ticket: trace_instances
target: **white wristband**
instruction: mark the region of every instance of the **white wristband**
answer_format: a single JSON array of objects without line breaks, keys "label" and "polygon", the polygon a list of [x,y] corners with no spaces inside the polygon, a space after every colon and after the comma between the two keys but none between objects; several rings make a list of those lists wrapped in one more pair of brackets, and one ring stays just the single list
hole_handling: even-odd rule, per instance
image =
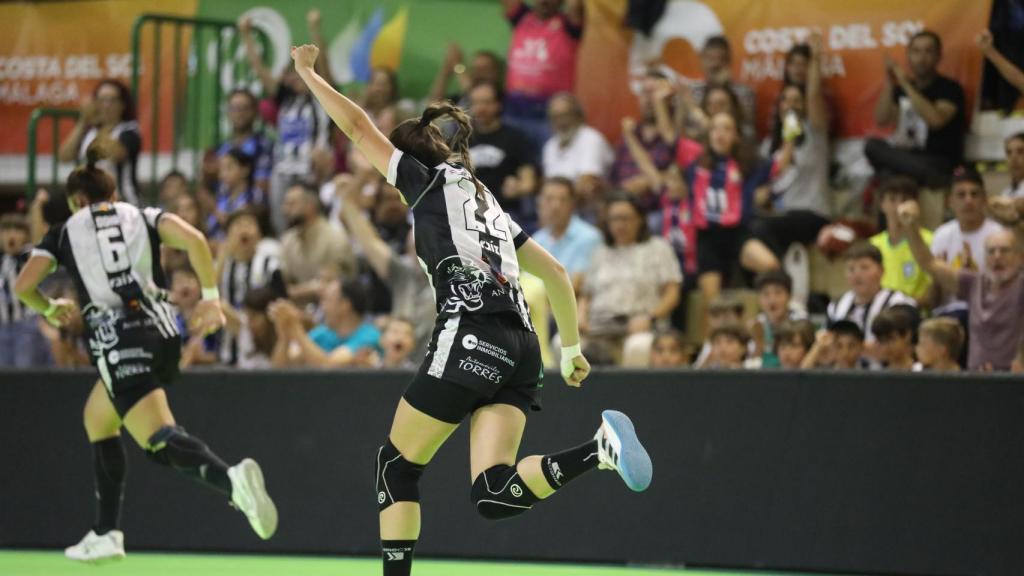
[{"label": "white wristband", "polygon": [[560,367],[563,378],[568,378],[574,372],[575,368],[573,361],[574,358],[582,354],[581,347],[579,343],[571,346],[561,348],[561,352]]},{"label": "white wristband", "polygon": [[202,300],[212,300],[219,301],[220,299],[219,290],[216,286],[211,288],[202,288],[201,292],[202,294]]}]

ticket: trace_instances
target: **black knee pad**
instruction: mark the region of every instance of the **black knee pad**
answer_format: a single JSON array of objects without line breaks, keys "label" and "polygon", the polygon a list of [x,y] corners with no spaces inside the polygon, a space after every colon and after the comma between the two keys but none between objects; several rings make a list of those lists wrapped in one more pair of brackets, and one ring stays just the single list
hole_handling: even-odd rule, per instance
[{"label": "black knee pad", "polygon": [[425,466],[414,464],[407,461],[389,439],[378,451],[376,462],[376,487],[379,510],[382,511],[397,502],[419,502],[418,482],[423,472]]},{"label": "black knee pad", "polygon": [[471,498],[480,514],[487,519],[496,520],[508,518],[524,513],[532,507],[539,500],[526,485],[518,473],[515,467],[502,464],[488,469],[478,476],[471,489]]},{"label": "black knee pad", "polygon": [[164,426],[152,435],[148,441],[148,448],[145,453],[152,461],[177,469],[189,469],[206,463],[209,449],[203,441],[188,434],[182,426]]}]

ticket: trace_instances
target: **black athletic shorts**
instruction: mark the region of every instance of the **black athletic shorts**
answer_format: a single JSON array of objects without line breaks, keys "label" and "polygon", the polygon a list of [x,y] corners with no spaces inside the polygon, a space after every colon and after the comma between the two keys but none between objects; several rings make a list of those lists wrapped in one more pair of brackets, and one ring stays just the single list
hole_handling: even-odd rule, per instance
[{"label": "black athletic shorts", "polygon": [[530,410],[540,410],[543,369],[539,343],[536,334],[524,327],[521,319],[513,313],[495,314],[461,314],[437,322],[423,365],[406,390],[403,398],[415,408],[444,422],[459,423],[467,415],[481,407],[492,404],[511,404],[526,413]]},{"label": "black athletic shorts", "polygon": [[714,272],[720,273],[727,282],[735,265],[739,262],[743,245],[749,238],[749,234],[745,224],[735,227],[711,227],[707,229],[697,231],[697,242],[698,270],[699,274]]},{"label": "black athletic shorts", "polygon": [[142,313],[126,313],[120,310],[109,310],[91,314],[87,320],[90,334],[88,341],[92,363],[96,366],[108,394],[118,414],[123,418],[136,403],[154,390],[170,385],[178,375],[181,352],[181,337],[175,332],[171,332],[170,321],[165,319],[154,319]]}]

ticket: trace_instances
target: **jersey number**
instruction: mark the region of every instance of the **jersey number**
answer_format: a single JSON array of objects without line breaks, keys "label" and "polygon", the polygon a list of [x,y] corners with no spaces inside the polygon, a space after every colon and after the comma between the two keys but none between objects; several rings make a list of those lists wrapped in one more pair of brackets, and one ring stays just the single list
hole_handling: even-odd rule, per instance
[{"label": "jersey number", "polygon": [[511,233],[506,222],[502,217],[503,213],[501,209],[494,203],[489,203],[488,209],[483,214],[483,223],[477,216],[477,201],[474,190],[474,195],[467,199],[464,205],[465,220],[467,229],[489,235],[502,241],[511,241]]},{"label": "jersey number", "polygon": [[721,188],[716,188],[708,187],[706,194],[706,202],[707,212],[715,214],[724,214],[728,208],[728,196],[725,189]]},{"label": "jersey number", "polygon": [[125,271],[130,268],[130,263],[127,252],[127,247],[122,236],[119,228],[115,227],[98,229],[97,232],[98,243],[104,270],[109,273],[117,273]]}]

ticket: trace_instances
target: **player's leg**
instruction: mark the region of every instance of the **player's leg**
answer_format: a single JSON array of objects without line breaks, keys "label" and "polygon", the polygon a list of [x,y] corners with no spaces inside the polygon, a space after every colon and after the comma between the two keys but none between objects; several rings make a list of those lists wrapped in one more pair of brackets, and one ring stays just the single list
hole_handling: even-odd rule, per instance
[{"label": "player's leg", "polygon": [[184,428],[177,426],[168,404],[165,391],[160,387],[150,391],[127,410],[124,419],[125,427],[151,460],[191,477],[225,495],[241,511],[247,516],[255,532],[263,539],[271,537],[277,528],[277,511],[265,488],[262,472],[257,463],[250,459],[245,459],[231,468],[200,439],[186,432]]},{"label": "player's leg", "polygon": [[418,480],[424,468],[457,427],[459,417],[454,423],[435,418],[414,407],[403,397],[399,402],[387,442],[378,451],[376,463],[376,485],[380,524],[380,536],[382,544],[382,556],[385,576],[408,576],[411,571],[412,556],[420,531],[420,514]]},{"label": "player's leg", "polygon": [[65,554],[69,559],[93,562],[124,558],[123,534],[120,530],[121,510],[126,469],[125,453],[120,434],[121,421],[101,381],[97,381],[90,393],[83,411],[83,423],[93,451],[96,506],[93,528],[79,543],[66,549]]}]

